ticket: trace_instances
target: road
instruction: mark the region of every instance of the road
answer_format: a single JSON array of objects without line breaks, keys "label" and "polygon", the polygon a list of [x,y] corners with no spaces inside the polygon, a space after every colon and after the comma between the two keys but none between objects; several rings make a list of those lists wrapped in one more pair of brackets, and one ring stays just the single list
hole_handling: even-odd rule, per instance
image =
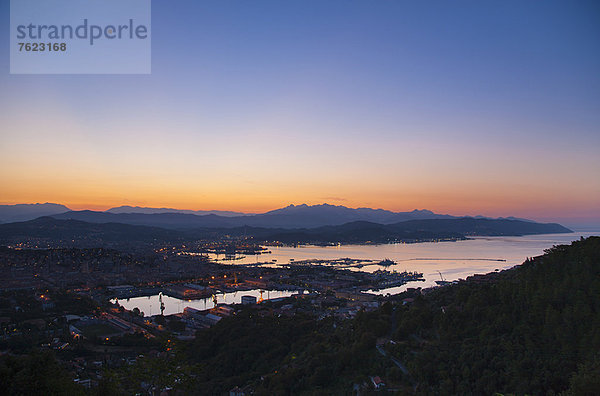
[{"label": "road", "polygon": [[399,360],[392,356],[388,356],[382,345],[377,345],[376,348],[379,353],[383,356],[385,357],[389,357],[392,361],[403,373],[403,374],[408,375],[409,373],[407,369]]}]

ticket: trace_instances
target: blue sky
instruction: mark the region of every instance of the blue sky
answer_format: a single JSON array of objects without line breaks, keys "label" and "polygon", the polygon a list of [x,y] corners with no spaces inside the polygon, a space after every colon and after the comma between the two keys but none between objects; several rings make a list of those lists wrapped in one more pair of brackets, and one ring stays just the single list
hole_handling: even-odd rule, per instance
[{"label": "blue sky", "polygon": [[451,213],[529,216],[539,218],[600,218],[600,132],[600,4],[593,1],[414,2],[400,1],[152,1],[152,74],[148,76],[102,75],[26,76],[8,75],[8,0],[0,8],[5,33],[0,47],[0,102],[3,122],[0,181],[11,186],[2,202],[57,201],[79,207],[106,207],[121,203],[206,209],[263,210],[289,203],[318,203],[335,196],[339,204],[405,210],[420,207]]}]

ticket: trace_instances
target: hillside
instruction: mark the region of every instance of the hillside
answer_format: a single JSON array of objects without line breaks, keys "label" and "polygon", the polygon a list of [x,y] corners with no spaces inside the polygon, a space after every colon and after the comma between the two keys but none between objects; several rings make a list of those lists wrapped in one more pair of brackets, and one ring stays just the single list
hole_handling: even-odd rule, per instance
[{"label": "hillside", "polygon": [[41,217],[37,219],[25,222],[18,222],[6,224],[0,224],[0,242],[5,244],[22,242],[27,240],[31,241],[50,242],[55,245],[72,246],[98,247],[116,243],[120,244],[135,243],[152,243],[158,241],[175,241],[181,238],[180,234],[174,231],[153,227],[137,226],[115,223],[105,223],[99,224],[73,220],[58,220],[51,217]]},{"label": "hillside", "polygon": [[515,236],[535,234],[568,233],[572,231],[558,224],[553,223],[547,224],[519,220],[460,218],[458,219],[441,219],[411,220],[388,225],[362,221],[348,223],[337,226],[328,226],[309,229],[280,230],[258,229],[250,229],[246,231],[257,239],[269,241],[279,241],[285,243],[321,244],[326,243],[386,243],[398,241],[418,241],[448,239],[463,239],[469,236]]},{"label": "hillside", "polygon": [[[43,217],[32,221],[0,224],[0,243],[16,243],[26,240],[41,240],[58,245],[68,242],[68,246],[92,247],[140,242],[157,244],[181,241],[190,241],[200,239],[241,238],[258,243],[271,242],[275,241],[287,244],[324,244],[341,243],[348,244],[404,242],[415,242],[437,240],[456,240],[475,235],[487,236],[536,234],[569,232],[571,231],[557,224],[544,224],[515,220],[498,220],[465,218],[461,219],[435,219],[407,221],[389,225],[366,222],[352,222],[337,226],[329,226],[310,229],[280,229],[253,227],[207,227],[178,230],[165,227],[126,224],[115,222],[89,222],[77,220],[63,220],[52,217]],[[108,220],[122,220],[124,216],[139,216],[135,214],[116,215],[105,213],[91,212],[91,216],[99,215]],[[160,216],[164,222],[176,222],[180,216],[198,216],[172,213],[168,214],[143,216]]]}]

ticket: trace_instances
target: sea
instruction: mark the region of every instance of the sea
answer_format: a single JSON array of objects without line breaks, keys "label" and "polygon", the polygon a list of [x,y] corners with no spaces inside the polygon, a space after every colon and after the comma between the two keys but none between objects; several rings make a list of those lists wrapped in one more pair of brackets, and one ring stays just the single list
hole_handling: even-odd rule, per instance
[{"label": "sea", "polygon": [[[351,270],[371,272],[382,269],[401,272],[406,271],[423,273],[424,280],[411,282],[401,286],[378,290],[364,290],[368,292],[383,295],[400,293],[409,288],[420,287],[424,288],[436,286],[439,280],[453,281],[463,279],[475,274],[483,274],[510,268],[520,264],[528,258],[544,254],[544,250],[560,244],[568,244],[573,241],[593,235],[600,235],[600,230],[596,232],[577,232],[561,234],[551,234],[508,237],[473,237],[466,240],[417,243],[404,243],[368,245],[310,246],[286,247],[267,246],[269,253],[257,255],[240,255],[233,258],[214,254],[208,255],[212,259],[223,264],[234,265],[263,265],[274,267],[300,261],[350,259],[361,262],[361,267],[347,267]],[[296,291],[258,290],[217,294],[218,303],[238,303],[242,295],[252,295],[265,299],[289,296]],[[163,296],[167,314],[182,312],[186,306],[202,309],[212,308],[213,304],[212,299],[184,300]],[[136,297],[118,302],[126,308],[131,309],[137,306],[148,315],[159,314],[159,295]],[[376,264],[386,259],[396,263],[386,267]]]}]

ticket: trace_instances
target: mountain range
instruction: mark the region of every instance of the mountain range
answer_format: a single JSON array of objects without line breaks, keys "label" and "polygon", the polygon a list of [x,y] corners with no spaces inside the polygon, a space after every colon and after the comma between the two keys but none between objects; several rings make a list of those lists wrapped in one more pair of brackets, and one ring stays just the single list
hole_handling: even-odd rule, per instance
[{"label": "mountain range", "polygon": [[133,206],[124,205],[106,210],[106,212],[118,214],[125,213],[157,214],[162,213],[178,213],[198,215],[208,215],[212,214],[226,217],[239,216],[247,216],[252,214],[230,211],[208,210],[187,210],[168,208],[157,208]]},{"label": "mountain range", "polygon": [[[409,221],[430,220],[444,220],[461,219],[461,217],[435,213],[428,210],[415,210],[408,212],[394,212],[382,209],[360,208],[351,208],[326,204],[316,205],[293,205],[259,214],[251,214],[223,211],[191,211],[166,208],[155,208],[124,206],[109,209],[105,211],[93,211],[89,210],[73,211],[62,205],[46,203],[44,204],[0,205],[0,222],[5,223],[30,220],[43,216],[49,216],[59,220],[74,220],[90,223],[116,223],[184,231],[189,230],[246,227],[274,229],[311,229],[330,226],[338,226],[358,222],[375,224],[379,226],[396,224]],[[539,224],[530,220],[510,218],[495,220],[517,221],[521,223]],[[479,216],[473,220],[489,220],[491,219]]]},{"label": "mountain range", "polygon": [[71,211],[51,216],[58,219],[69,219],[100,223],[116,222],[126,224],[153,226],[180,230],[207,227],[227,228],[244,226],[274,228],[312,228],[330,225],[340,225],[355,221],[367,221],[382,224],[391,224],[407,220],[453,218],[452,216],[436,214],[426,210],[417,210],[410,212],[394,212],[378,209],[363,208],[355,209],[339,206],[325,204],[312,206],[304,205],[294,205],[260,214],[237,216],[223,216],[214,214],[202,215],[183,213],[120,213],[88,211]]}]

